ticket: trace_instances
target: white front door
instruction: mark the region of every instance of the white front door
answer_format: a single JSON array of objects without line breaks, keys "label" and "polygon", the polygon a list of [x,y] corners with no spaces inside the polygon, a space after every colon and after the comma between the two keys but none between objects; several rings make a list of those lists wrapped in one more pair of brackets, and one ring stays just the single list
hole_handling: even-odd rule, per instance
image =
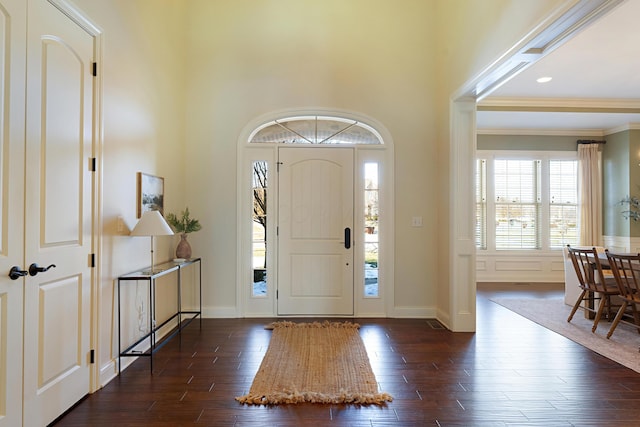
[{"label": "white front door", "polygon": [[278,315],[317,315],[321,316],[350,315],[354,314],[353,247],[354,154],[352,148],[300,147],[279,148],[278,195],[279,199],[278,220]]},{"label": "white front door", "polygon": [[15,280],[9,279],[9,273],[12,267],[24,271],[23,259],[24,253],[23,247],[24,139],[24,94],[26,11],[24,0],[0,0],[0,184],[0,192],[2,196],[0,200],[0,427],[9,427],[20,426],[22,422],[22,382],[23,292],[25,281],[24,277],[15,276]]},{"label": "white front door", "polygon": [[25,262],[49,269],[27,279],[25,284],[24,321],[24,425],[46,425],[88,393],[90,389],[90,370],[91,278],[90,257],[92,245],[92,176],[90,161],[93,156],[93,79],[94,44],[91,36],[46,0],[29,0],[27,47],[27,137],[26,149],[27,167],[25,195]]}]

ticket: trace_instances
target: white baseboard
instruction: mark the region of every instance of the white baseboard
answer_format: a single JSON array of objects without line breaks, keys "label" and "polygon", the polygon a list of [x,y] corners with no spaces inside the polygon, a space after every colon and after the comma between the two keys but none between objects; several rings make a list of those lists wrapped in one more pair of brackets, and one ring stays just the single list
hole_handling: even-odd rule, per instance
[{"label": "white baseboard", "polygon": [[108,384],[112,380],[117,377],[117,358],[110,361],[106,364],[100,368],[99,375],[99,383],[98,387],[101,388]]},{"label": "white baseboard", "polygon": [[437,308],[435,307],[425,307],[403,306],[395,306],[390,317],[397,318],[436,318]]},{"label": "white baseboard", "polygon": [[439,309],[437,312],[436,319],[445,326],[448,330],[452,330],[450,317],[449,313]]},{"label": "white baseboard", "polygon": [[[240,317],[237,310],[235,306],[231,307],[202,307],[202,318],[236,318]],[[267,317],[272,317],[272,315],[268,315]]]}]

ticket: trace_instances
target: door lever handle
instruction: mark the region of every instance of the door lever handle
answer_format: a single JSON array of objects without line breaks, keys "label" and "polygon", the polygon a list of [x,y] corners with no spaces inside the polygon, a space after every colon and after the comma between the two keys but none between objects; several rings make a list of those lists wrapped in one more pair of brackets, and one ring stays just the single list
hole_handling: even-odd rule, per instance
[{"label": "door lever handle", "polygon": [[32,263],[29,267],[28,271],[31,276],[35,276],[36,275],[40,272],[44,272],[49,270],[50,268],[54,268],[57,266],[54,264],[52,264],[46,267],[41,267],[36,264],[38,263]]},{"label": "door lever handle", "polygon": [[348,226],[344,231],[344,245],[346,249],[350,249],[351,245],[351,230]]},{"label": "door lever handle", "polygon": [[13,266],[10,270],[8,277],[9,276],[11,280],[16,280],[21,277],[26,276],[29,272],[25,270],[21,270],[19,266]]}]

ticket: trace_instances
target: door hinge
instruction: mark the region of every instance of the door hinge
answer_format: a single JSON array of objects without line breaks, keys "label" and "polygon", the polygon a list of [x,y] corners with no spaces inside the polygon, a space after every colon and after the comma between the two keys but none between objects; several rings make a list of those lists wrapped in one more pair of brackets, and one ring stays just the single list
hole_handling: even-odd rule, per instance
[{"label": "door hinge", "polygon": [[93,253],[89,255],[89,266],[92,268],[96,267],[95,266],[95,254]]},{"label": "door hinge", "polygon": [[97,76],[97,62],[93,62],[92,65],[92,76]]},{"label": "door hinge", "polygon": [[94,172],[96,171],[96,159],[97,158],[93,157],[89,159],[89,171]]},{"label": "door hinge", "polygon": [[92,349],[90,351],[90,364],[94,364],[95,362],[95,351],[96,350]]},{"label": "door hinge", "polygon": [[280,165],[284,164],[282,163],[284,162],[276,162],[277,167],[277,171],[279,174],[280,170]]},{"label": "door hinge", "polygon": [[276,299],[280,298],[279,297],[279,292],[280,291],[276,290]]}]

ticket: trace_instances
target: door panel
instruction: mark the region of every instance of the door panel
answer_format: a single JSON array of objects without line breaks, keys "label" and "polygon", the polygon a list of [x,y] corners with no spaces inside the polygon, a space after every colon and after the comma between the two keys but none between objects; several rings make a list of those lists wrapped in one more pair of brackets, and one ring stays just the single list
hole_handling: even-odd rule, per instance
[{"label": "door panel", "polygon": [[[38,341],[38,353],[47,356],[39,359],[38,374],[38,387],[42,388],[55,383],[82,365],[82,348],[79,347],[82,327],[78,320],[82,318],[81,308],[82,301],[77,300],[82,294],[82,285],[80,276],[75,276],[68,278],[62,278],[51,282],[41,283],[39,290],[39,299],[44,302],[40,313],[38,329],[40,333]],[[68,307],[64,310],[60,310],[56,307]],[[65,325],[62,331],[57,325]]]},{"label": "door panel", "polygon": [[280,170],[279,174],[278,271],[278,315],[353,315],[353,250],[350,244],[345,246],[345,228],[353,229],[353,150],[346,148],[279,148]]},{"label": "door panel", "polygon": [[26,3],[22,0],[0,0],[0,191],[1,195],[0,204],[0,427],[18,426],[22,424],[22,382],[23,292],[25,279],[10,280],[8,274],[12,266],[23,267],[24,247],[23,243],[24,143],[24,93],[26,14]]},{"label": "door panel", "polygon": [[45,0],[29,1],[29,25],[27,55],[30,66],[27,72],[27,156],[29,169],[26,177],[25,258],[29,264],[36,263],[42,267],[56,266],[27,279],[25,290],[24,390],[25,402],[24,425],[43,425],[49,423],[90,391],[90,343],[89,339],[91,275],[89,264],[91,249],[91,226],[92,178],[88,162],[92,155],[93,37]]},{"label": "door panel", "polygon": [[44,178],[41,190],[42,202],[40,206],[41,232],[41,242],[44,247],[82,243],[82,225],[81,217],[83,213],[82,198],[84,171],[88,166],[82,163],[83,158],[90,156],[90,151],[86,154],[82,137],[84,122],[83,112],[84,106],[83,97],[85,89],[92,90],[90,86],[86,89],[82,77],[90,63],[83,63],[82,58],[76,57],[77,53],[66,45],[65,41],[43,34],[41,41],[42,63],[41,75],[43,80],[41,117],[45,123],[41,137],[41,161]]}]

